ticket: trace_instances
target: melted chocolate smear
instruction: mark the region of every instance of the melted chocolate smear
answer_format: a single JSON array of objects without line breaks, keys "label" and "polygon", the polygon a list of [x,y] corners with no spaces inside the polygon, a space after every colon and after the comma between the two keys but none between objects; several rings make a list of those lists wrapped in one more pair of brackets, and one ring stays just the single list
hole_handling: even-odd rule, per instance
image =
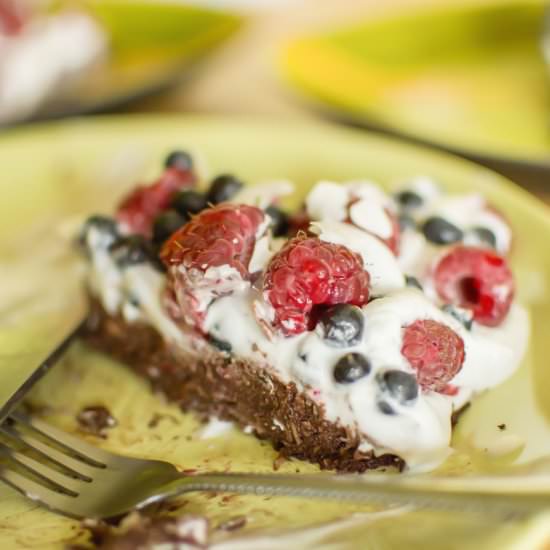
[{"label": "melted chocolate smear", "polygon": [[80,428],[87,433],[98,437],[105,438],[107,437],[105,431],[118,425],[118,421],[114,418],[106,407],[102,406],[89,406],[81,410],[78,414],[76,419]]}]

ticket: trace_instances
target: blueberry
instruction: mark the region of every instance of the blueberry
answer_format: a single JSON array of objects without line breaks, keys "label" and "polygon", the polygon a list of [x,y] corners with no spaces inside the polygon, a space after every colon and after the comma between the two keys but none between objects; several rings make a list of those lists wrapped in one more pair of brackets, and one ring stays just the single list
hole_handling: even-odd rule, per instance
[{"label": "blueberry", "polygon": [[458,307],[451,304],[445,304],[442,308],[442,310],[449,314],[461,323],[467,330],[471,330],[472,325],[473,321],[473,314],[470,310]]},{"label": "blueberry", "polygon": [[217,204],[231,199],[244,185],[241,181],[232,175],[228,174],[224,174],[217,177],[213,180],[207,193],[207,202],[213,204]]},{"label": "blueberry", "polygon": [[184,151],[180,150],[175,150],[168,155],[165,160],[165,168],[174,168],[178,169],[182,171],[187,171],[191,170],[193,166],[193,162],[192,158],[190,154]]},{"label": "blueberry", "polygon": [[92,228],[96,230],[101,244],[106,248],[110,246],[120,238],[120,235],[116,221],[112,218],[99,215],[93,215],[87,219],[82,228],[79,238],[79,244],[84,247],[87,247],[88,233]]},{"label": "blueberry", "polygon": [[364,377],[370,373],[371,367],[369,361],[362,354],[356,353],[349,353],[339,359],[334,368],[333,375],[336,382],[343,384],[347,384],[352,383]]},{"label": "blueberry", "polygon": [[271,228],[272,228],[272,232],[275,237],[279,237],[287,235],[290,227],[289,218],[287,214],[283,211],[275,206],[272,205],[267,208],[266,212],[270,217],[272,221]]},{"label": "blueberry", "polygon": [[409,190],[405,190],[397,194],[396,198],[401,207],[407,210],[414,209],[419,207],[423,205],[423,200],[421,196],[414,192]]},{"label": "blueberry", "polygon": [[201,193],[191,190],[177,192],[171,203],[172,208],[178,211],[182,215],[187,216],[190,214],[197,214],[207,207],[207,201],[205,196]]},{"label": "blueberry", "polygon": [[122,268],[145,263],[151,263],[156,267],[158,263],[158,259],[151,242],[141,235],[133,235],[122,238],[110,247],[111,254],[116,264]]},{"label": "blueberry", "polygon": [[396,413],[395,411],[388,402],[384,401],[379,401],[378,400],[377,405],[379,409],[383,414],[390,415],[395,415]]},{"label": "blueberry", "polygon": [[431,217],[426,220],[423,225],[422,230],[426,238],[430,241],[436,244],[451,244],[463,240],[463,232],[457,227],[441,217]]},{"label": "blueberry", "polygon": [[361,308],[351,305],[345,304],[341,304],[330,308],[325,311],[320,318],[319,323],[322,331],[323,337],[327,344],[332,347],[346,347],[355,345],[360,341],[363,332],[364,318]]},{"label": "blueberry", "polygon": [[416,288],[422,291],[423,291],[423,287],[422,286],[416,277],[406,275],[405,278],[406,284],[407,286]]},{"label": "blueberry", "polygon": [[155,218],[153,225],[153,244],[160,245],[165,241],[177,230],[189,221],[189,217],[181,215],[180,213],[172,209],[162,213]]},{"label": "blueberry", "polygon": [[230,343],[226,341],[217,338],[210,334],[208,336],[208,342],[214,347],[220,351],[227,353],[231,353],[232,349],[232,347]]},{"label": "blueberry", "polygon": [[481,243],[490,247],[496,250],[497,243],[496,237],[494,233],[486,227],[479,226],[471,229],[471,231],[475,236]]},{"label": "blueberry", "polygon": [[402,231],[410,229],[412,230],[416,229],[416,223],[414,219],[410,216],[406,214],[401,214],[398,216],[398,220],[399,226]]},{"label": "blueberry", "polygon": [[410,404],[418,397],[419,391],[418,385],[415,376],[409,373],[399,370],[387,370],[378,377],[379,384],[383,391],[387,393],[400,404],[406,405]]}]

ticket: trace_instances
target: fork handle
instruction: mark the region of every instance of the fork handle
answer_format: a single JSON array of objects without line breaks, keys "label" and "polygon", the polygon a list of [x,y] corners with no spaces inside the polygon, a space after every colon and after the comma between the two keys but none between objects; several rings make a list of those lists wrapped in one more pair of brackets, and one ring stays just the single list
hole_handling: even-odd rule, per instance
[{"label": "fork handle", "polygon": [[298,474],[294,475],[270,474],[211,473],[182,476],[166,485],[163,492],[164,497],[195,491],[240,493],[245,494],[330,499],[385,505],[411,505],[430,508],[449,509],[479,513],[493,513],[501,516],[522,515],[548,507],[550,503],[550,492],[539,487],[529,491],[523,487],[523,492],[501,490],[502,486],[489,480],[486,486],[480,485],[480,477],[473,479],[471,484],[463,479],[445,478],[436,479],[425,476],[370,475],[330,475]]}]

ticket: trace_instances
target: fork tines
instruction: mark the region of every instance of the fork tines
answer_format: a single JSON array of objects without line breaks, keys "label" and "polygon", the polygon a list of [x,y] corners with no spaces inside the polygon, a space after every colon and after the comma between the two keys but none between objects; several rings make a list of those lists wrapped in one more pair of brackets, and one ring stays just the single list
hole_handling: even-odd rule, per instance
[{"label": "fork tines", "polygon": [[81,488],[93,480],[94,473],[105,468],[105,464],[101,459],[101,451],[78,440],[36,419],[17,413],[11,415],[0,427],[0,454],[2,455],[0,469],[0,478],[13,487],[27,496],[47,502],[57,495],[68,497],[78,497]]}]

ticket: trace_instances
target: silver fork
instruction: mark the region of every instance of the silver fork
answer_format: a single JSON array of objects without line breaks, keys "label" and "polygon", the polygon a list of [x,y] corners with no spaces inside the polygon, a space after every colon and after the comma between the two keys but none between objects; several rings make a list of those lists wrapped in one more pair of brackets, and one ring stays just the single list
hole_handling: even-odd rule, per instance
[{"label": "silver fork", "polygon": [[362,476],[321,474],[303,475],[220,473],[183,474],[170,464],[161,461],[131,458],[113,454],[92,446],[37,419],[13,413],[0,428],[1,437],[0,452],[3,456],[3,463],[0,467],[0,479],[28,497],[55,511],[74,518],[110,518],[184,492],[197,491],[230,492],[247,494],[326,498],[356,501],[386,505],[406,504],[503,515],[507,517],[534,512],[550,505],[548,486],[540,483],[526,484],[524,480],[503,490],[502,480],[495,478],[464,478],[377,474]]}]

